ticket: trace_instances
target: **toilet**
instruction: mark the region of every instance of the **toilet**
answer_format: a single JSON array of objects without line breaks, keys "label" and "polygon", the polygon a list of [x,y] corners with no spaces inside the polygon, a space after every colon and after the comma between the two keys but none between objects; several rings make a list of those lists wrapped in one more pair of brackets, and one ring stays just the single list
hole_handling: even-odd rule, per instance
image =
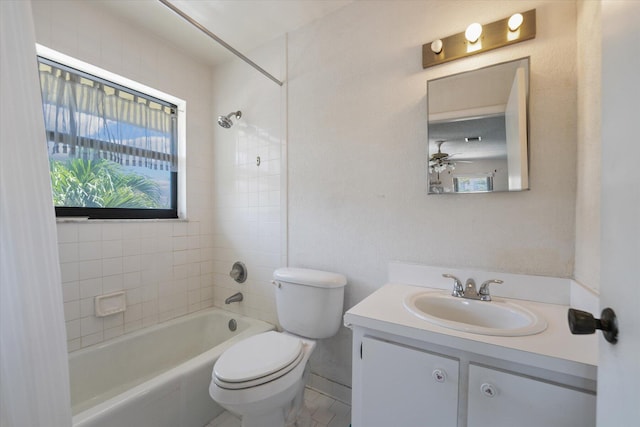
[{"label": "toilet", "polygon": [[210,397],[224,408],[240,416],[242,420],[242,427],[279,427],[292,426],[302,405],[304,388],[308,374],[307,363],[318,339],[328,338],[336,334],[341,324],[346,277],[340,274],[301,268],[281,268],[274,271],[273,278],[278,318],[284,332],[269,331],[247,338],[233,345],[222,354],[214,365],[209,391]]}]

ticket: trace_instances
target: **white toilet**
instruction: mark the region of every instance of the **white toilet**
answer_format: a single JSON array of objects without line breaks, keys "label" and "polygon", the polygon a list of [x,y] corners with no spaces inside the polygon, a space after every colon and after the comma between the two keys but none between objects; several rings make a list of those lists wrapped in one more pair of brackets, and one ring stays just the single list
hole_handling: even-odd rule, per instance
[{"label": "white toilet", "polygon": [[315,340],[331,337],[338,331],[342,319],[345,279],[344,275],[315,270],[296,268],[279,268],[274,273],[274,280],[278,318],[284,332],[271,331],[250,337],[235,344],[223,353],[214,366],[209,391],[211,397],[223,407],[242,417],[242,427],[281,427],[293,425],[302,403],[307,374],[307,362],[316,345]]}]

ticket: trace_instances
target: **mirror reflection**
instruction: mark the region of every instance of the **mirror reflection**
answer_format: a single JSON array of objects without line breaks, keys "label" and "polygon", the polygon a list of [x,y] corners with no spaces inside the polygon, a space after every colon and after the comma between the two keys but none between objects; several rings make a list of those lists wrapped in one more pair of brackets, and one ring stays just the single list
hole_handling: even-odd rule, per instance
[{"label": "mirror reflection", "polygon": [[528,189],[528,141],[527,118],[529,79],[529,59],[525,58],[480,69],[429,81],[427,85],[428,113],[428,194],[493,192],[502,191],[520,191]]}]

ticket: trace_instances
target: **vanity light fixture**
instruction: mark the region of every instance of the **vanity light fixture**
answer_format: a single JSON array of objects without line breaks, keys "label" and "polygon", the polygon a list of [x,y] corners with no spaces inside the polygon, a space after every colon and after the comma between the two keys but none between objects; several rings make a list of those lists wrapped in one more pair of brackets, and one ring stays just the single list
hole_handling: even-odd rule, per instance
[{"label": "vanity light fixture", "polygon": [[535,38],[536,30],[536,11],[533,9],[528,11],[514,14],[506,18],[486,24],[474,23],[468,26],[467,30],[423,45],[423,68],[429,67],[490,50]]}]

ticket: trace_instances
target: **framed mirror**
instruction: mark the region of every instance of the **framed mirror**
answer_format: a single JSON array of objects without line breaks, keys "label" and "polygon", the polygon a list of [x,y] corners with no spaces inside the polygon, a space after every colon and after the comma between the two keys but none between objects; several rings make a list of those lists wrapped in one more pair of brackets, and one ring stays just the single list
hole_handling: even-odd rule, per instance
[{"label": "framed mirror", "polygon": [[428,194],[452,194],[509,191],[520,191],[529,189],[528,170],[528,104],[529,82],[529,57],[433,80],[427,81],[428,125]]}]

